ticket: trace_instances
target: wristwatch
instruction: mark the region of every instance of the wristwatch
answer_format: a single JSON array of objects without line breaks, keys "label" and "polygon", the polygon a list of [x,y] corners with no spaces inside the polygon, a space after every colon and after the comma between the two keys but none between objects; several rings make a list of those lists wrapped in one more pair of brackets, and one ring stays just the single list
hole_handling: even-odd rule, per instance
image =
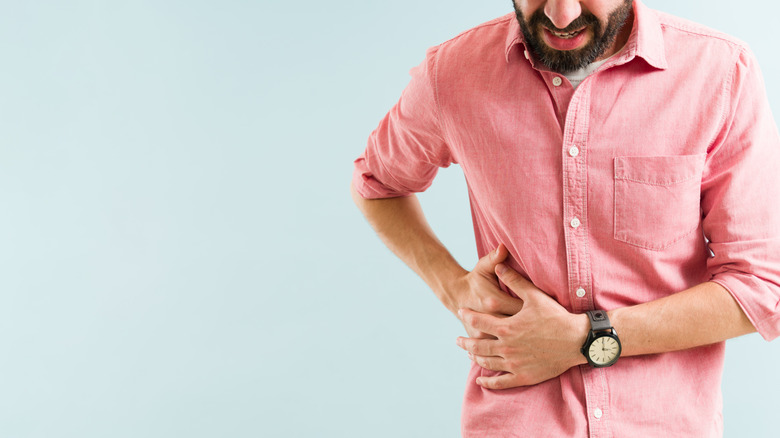
[{"label": "wristwatch", "polygon": [[620,355],[622,348],[618,337],[608,318],[606,311],[598,310],[594,310],[585,312],[588,316],[591,325],[591,329],[581,350],[582,353],[593,367],[608,367],[616,363]]}]

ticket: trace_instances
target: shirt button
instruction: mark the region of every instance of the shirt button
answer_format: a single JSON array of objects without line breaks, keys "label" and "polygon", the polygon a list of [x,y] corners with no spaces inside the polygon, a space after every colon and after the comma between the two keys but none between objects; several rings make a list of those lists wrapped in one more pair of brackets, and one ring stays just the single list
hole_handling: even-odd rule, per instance
[{"label": "shirt button", "polygon": [[581,224],[580,220],[578,218],[573,218],[575,219],[572,219],[570,224],[574,229],[578,228]]},{"label": "shirt button", "polygon": [[603,415],[603,413],[601,409],[597,408],[594,411],[594,417],[598,419],[600,419]]},{"label": "shirt button", "polygon": [[575,157],[579,155],[579,150],[576,146],[572,146],[569,150],[569,154],[571,157]]},{"label": "shirt button", "polygon": [[586,295],[586,293],[585,289],[581,288],[580,288],[576,290],[576,293],[577,297],[582,298]]},{"label": "shirt button", "polygon": [[561,85],[562,84],[562,80],[561,78],[556,76],[557,77],[554,77],[552,81],[553,85],[557,87]]}]

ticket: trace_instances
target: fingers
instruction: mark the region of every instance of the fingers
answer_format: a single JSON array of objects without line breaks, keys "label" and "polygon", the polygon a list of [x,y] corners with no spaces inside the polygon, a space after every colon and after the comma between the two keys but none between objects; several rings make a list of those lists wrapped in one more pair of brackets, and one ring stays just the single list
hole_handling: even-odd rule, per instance
[{"label": "fingers", "polygon": [[496,337],[479,331],[472,328],[465,324],[464,323],[464,327],[469,338],[478,339],[493,339],[493,340],[497,339]]},{"label": "fingers", "polygon": [[498,341],[494,339],[476,339],[460,337],[456,341],[457,345],[471,354],[479,356],[501,356],[498,352]]},{"label": "fingers", "polygon": [[488,377],[483,376],[476,379],[476,383],[484,388],[498,390],[511,388],[519,386],[523,386],[521,381],[516,374],[507,373],[498,376]]},{"label": "fingers", "polygon": [[499,357],[489,357],[472,355],[470,354],[469,356],[475,363],[483,368],[494,371],[506,371],[506,368],[504,359]]},{"label": "fingers", "polygon": [[528,297],[527,289],[528,285],[532,285],[532,283],[526,279],[516,271],[503,263],[496,264],[495,271],[501,281],[509,287],[521,300],[526,301]]},{"label": "fingers", "polygon": [[476,300],[469,305],[467,304],[462,307],[466,308],[470,308],[480,312],[495,315],[505,315],[509,316],[517,314],[522,309],[523,305],[522,301],[509,295],[502,291],[496,289],[495,291],[487,290]]},{"label": "fingers", "polygon": [[501,324],[501,319],[488,314],[477,312],[470,309],[459,309],[458,314],[461,320],[470,327],[474,329],[493,336],[500,337],[499,334],[504,334],[503,327]]},{"label": "fingers", "polygon": [[519,299],[513,297],[507,294],[502,291],[500,295],[496,297],[497,304],[495,308],[489,310],[493,310],[493,313],[497,314],[508,315],[514,315],[518,313],[522,310],[523,306],[523,301]]},{"label": "fingers", "polygon": [[495,267],[506,259],[508,255],[508,251],[502,243],[497,248],[484,256],[478,261],[474,269],[474,270],[485,276],[494,276]]},{"label": "fingers", "polygon": [[522,308],[523,302],[507,294],[500,290],[495,268],[509,257],[509,252],[504,244],[499,244],[497,248],[481,258],[471,273],[476,275],[472,276],[470,285],[472,289],[479,292],[473,295],[476,300],[472,299],[468,302],[460,302],[461,307],[468,307],[486,313],[511,316],[517,314]]}]

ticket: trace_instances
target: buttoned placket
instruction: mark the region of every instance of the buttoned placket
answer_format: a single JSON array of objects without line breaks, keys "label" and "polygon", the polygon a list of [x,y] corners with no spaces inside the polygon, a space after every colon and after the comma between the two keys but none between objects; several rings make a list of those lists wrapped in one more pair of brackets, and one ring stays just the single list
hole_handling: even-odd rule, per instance
[{"label": "buttoned placket", "polygon": [[[588,141],[591,88],[590,83],[581,83],[577,89],[571,91],[567,106],[563,132],[562,157],[564,231],[567,254],[569,289],[573,312],[580,313],[594,308],[588,247],[587,186],[587,165]],[[581,367],[585,391],[590,437],[598,437],[611,436],[607,415],[608,409],[609,389],[606,383],[605,368],[593,368],[586,365]]]},{"label": "buttoned placket", "polygon": [[547,84],[554,101],[556,107],[559,124],[563,127],[565,121],[567,109],[572,96],[573,87],[566,78],[559,74],[547,71],[543,71],[542,74]]},{"label": "buttoned placket", "polygon": [[[547,71],[541,71],[557,110],[558,119],[563,131],[562,140],[563,225],[566,246],[569,289],[572,312],[579,313],[594,309],[594,299],[592,287],[588,247],[587,194],[587,159],[591,88],[591,82],[588,77],[575,90],[566,77]],[[606,368],[594,368],[589,365],[580,366],[585,392],[585,402],[590,438],[613,436],[609,423],[609,389],[606,378]],[[613,65],[626,62],[625,58],[617,62],[609,63]],[[526,51],[526,59],[530,60]]]},{"label": "buttoned placket", "polygon": [[566,239],[569,289],[573,312],[580,313],[593,308],[592,294],[587,293],[590,289],[590,272],[588,248],[587,205],[587,152],[590,88],[581,86],[576,91],[566,82],[567,89],[552,94],[560,99],[557,105],[566,111],[563,129],[562,157],[564,234]]}]

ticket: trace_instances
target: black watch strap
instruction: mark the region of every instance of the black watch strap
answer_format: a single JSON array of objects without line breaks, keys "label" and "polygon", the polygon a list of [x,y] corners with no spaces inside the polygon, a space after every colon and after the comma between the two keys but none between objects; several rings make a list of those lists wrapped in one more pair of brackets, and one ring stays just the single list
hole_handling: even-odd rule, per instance
[{"label": "black watch strap", "polygon": [[587,314],[591,324],[591,331],[594,332],[611,330],[612,328],[611,324],[608,318],[606,311],[598,310],[585,311],[586,315]]}]

